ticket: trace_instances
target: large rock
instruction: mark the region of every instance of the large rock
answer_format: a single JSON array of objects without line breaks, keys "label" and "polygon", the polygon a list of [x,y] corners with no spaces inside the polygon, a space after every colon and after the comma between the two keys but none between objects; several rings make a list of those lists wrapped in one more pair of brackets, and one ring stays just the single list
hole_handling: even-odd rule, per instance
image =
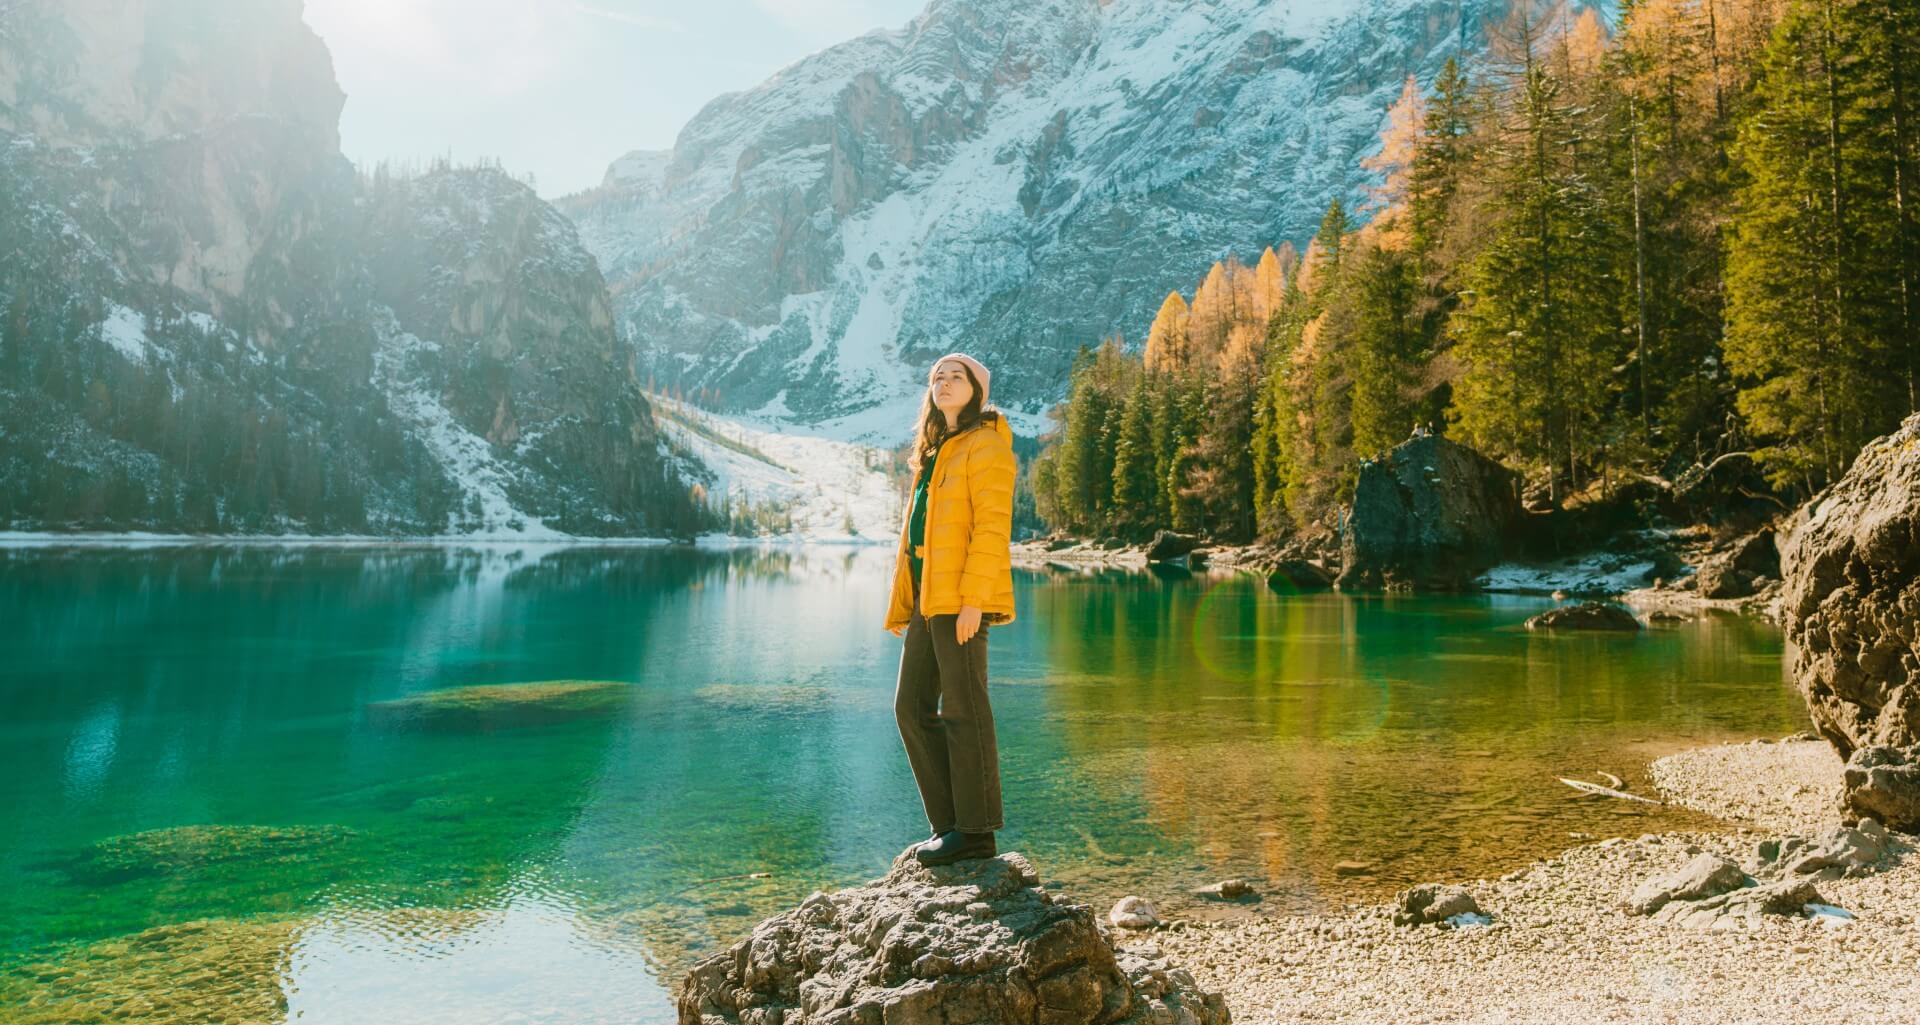
[{"label": "large rock", "polygon": [[1383,457],[1362,463],[1342,541],[1342,571],[1337,583],[1343,589],[1470,590],[1476,578],[1501,560],[1521,516],[1515,474],[1477,452],[1431,434],[1406,441]]},{"label": "large rock", "polygon": [[930,869],[915,862],[910,851],[900,854],[885,877],[831,894],[816,892],[794,909],[761,922],[747,938],[693,967],[677,1000],[682,1025],[880,1025],[897,1022],[1153,1023],[1159,1025],[1225,1025],[1230,1019],[1221,995],[1202,992],[1189,972],[1138,955],[1114,952],[1088,906],[1057,901],[1042,889],[1032,865],[1017,852]]},{"label": "large rock", "polygon": [[1843,774],[1842,811],[1844,821],[1853,822],[1871,818],[1901,832],[1920,833],[1920,745],[1901,748],[1876,745],[1856,749],[1848,759]]},{"label": "large rock", "polygon": [[1833,879],[1871,874],[1889,850],[1889,839],[1885,827],[1872,818],[1860,818],[1857,826],[1842,826],[1831,829],[1825,835],[1809,838],[1794,836],[1762,842],[1758,851],[1760,865],[1756,873],[1783,876],[1804,876]]},{"label": "large rock", "polygon": [[1457,885],[1436,883],[1419,884],[1402,892],[1396,896],[1396,908],[1393,920],[1396,925],[1411,926],[1431,924],[1446,925],[1458,915],[1481,915],[1479,907],[1469,891]]},{"label": "large rock", "polygon": [[1690,929],[1708,931],[1749,930],[1759,927],[1764,916],[1806,915],[1808,904],[1826,903],[1810,879],[1792,877],[1768,884],[1736,889],[1697,901],[1673,900],[1652,914],[1652,920]]},{"label": "large rock", "polygon": [[1559,606],[1525,620],[1525,627],[1530,630],[1590,630],[1631,632],[1641,630],[1641,625],[1631,612],[1618,605],[1605,602],[1588,601],[1572,605]]},{"label": "large rock", "polygon": [[1674,873],[1645,880],[1626,900],[1628,913],[1639,915],[1653,914],[1673,901],[1696,901],[1716,896],[1742,887],[1747,881],[1746,873],[1734,862],[1709,852],[1703,852]]},{"label": "large rock", "polygon": [[1846,757],[1864,745],[1920,745],[1920,415],[1909,417],[1897,432],[1866,445],[1847,474],[1815,502],[1784,548],[1781,611],[1788,642],[1790,669],[1807,702],[1815,729]]},{"label": "large rock", "polygon": [[1148,546],[1145,554],[1148,562],[1162,562],[1185,557],[1197,547],[1199,542],[1195,536],[1172,531],[1162,530],[1157,532]]}]

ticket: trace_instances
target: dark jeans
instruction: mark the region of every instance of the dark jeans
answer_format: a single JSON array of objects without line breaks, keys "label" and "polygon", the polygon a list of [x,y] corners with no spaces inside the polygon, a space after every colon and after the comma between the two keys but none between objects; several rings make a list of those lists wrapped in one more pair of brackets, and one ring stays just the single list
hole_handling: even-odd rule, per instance
[{"label": "dark jeans", "polygon": [[1003,828],[1001,789],[994,727],[987,686],[987,625],[983,622],[965,646],[956,642],[955,615],[920,616],[918,594],[906,633],[894,704],[898,726],[929,822],[934,831],[990,832]]}]

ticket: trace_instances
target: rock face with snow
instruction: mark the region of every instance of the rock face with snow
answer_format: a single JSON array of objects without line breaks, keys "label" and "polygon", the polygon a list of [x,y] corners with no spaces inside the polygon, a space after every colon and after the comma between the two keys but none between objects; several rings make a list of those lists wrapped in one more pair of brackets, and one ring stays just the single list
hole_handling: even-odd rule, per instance
[{"label": "rock face with snow", "polygon": [[1466,590],[1484,572],[1501,560],[1521,515],[1514,473],[1470,449],[1438,436],[1421,436],[1402,443],[1381,458],[1362,463],[1342,538],[1342,569],[1337,582],[1342,589]]},{"label": "rock face with snow", "polygon": [[932,358],[961,346],[995,369],[995,400],[1031,425],[1044,405],[1062,395],[1073,351],[1117,330],[1139,338],[1168,290],[1196,281],[1215,260],[1310,236],[1330,199],[1361,200],[1360,157],[1376,145],[1385,111],[1411,73],[1425,83],[1454,50],[1479,45],[1482,24],[1504,14],[1505,0],[1229,0],[1201,5],[1138,0],[934,0],[905,29],[873,32],[797,62],[753,89],[716,98],[685,126],[671,151],[635,152],[615,163],[600,187],[562,202],[614,284],[618,312],[642,347],[643,373],[720,395],[724,407],[818,425],[841,436],[896,439]]},{"label": "rock face with snow", "polygon": [[1221,995],[1202,992],[1189,972],[1140,955],[1115,952],[1087,906],[1067,903],[1042,889],[1032,865],[1017,852],[930,869],[917,863],[908,850],[880,880],[832,893],[816,892],[794,909],[761,922],[746,939],[696,965],[687,975],[677,1001],[682,1025],[925,1022],[946,1021],[1226,1025],[1230,1018]]},{"label": "rock face with snow", "polygon": [[569,221],[495,169],[439,169],[408,180],[358,176],[339,153],[337,122],[343,101],[324,46],[302,22],[298,0],[78,0],[5,4],[0,26],[0,255],[0,400],[0,528],[424,534],[478,533],[689,534],[700,520],[663,448],[598,268]]},{"label": "rock face with snow", "polygon": [[1909,417],[1899,430],[1865,446],[1846,475],[1813,503],[1782,550],[1784,584],[1780,607],[1789,646],[1789,668],[1806,700],[1815,729],[1845,756],[1866,745],[1920,745],[1920,416]]}]

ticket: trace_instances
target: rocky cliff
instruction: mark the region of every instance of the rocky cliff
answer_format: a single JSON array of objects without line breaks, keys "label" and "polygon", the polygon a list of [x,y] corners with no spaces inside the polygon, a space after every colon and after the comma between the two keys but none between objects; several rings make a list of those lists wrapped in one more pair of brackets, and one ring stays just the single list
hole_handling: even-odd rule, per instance
[{"label": "rocky cliff", "polygon": [[498,169],[441,167],[413,177],[359,176],[340,154],[336,123],[344,100],[323,44],[302,22],[299,0],[0,0],[0,529],[128,529],[389,534],[492,533],[664,534],[690,532],[700,520],[659,438],[598,268],[567,220]]},{"label": "rocky cliff", "polygon": [[1075,348],[1117,331],[1138,339],[1168,291],[1198,279],[1212,261],[1289,239],[1304,244],[1332,198],[1363,199],[1358,158],[1376,145],[1386,109],[1411,73],[1424,81],[1463,43],[1477,49],[1483,24],[1505,12],[1505,0],[1229,0],[1193,5],[1137,0],[935,0],[903,30],[873,32],[793,64],[754,89],[714,99],[681,132],[671,152],[635,152],[615,163],[600,187],[562,202],[613,283],[618,316],[633,329],[646,374],[718,396],[724,408],[821,426],[845,438],[898,435],[928,360],[961,346],[995,368],[995,396],[1027,427],[1061,394]]},{"label": "rocky cliff", "polygon": [[1842,479],[1804,508],[1782,552],[1784,585],[1779,607],[1789,646],[1787,665],[1807,701],[1814,728],[1844,757],[1871,745],[1920,746],[1920,415],[1914,415],[1895,433],[1866,445]]}]

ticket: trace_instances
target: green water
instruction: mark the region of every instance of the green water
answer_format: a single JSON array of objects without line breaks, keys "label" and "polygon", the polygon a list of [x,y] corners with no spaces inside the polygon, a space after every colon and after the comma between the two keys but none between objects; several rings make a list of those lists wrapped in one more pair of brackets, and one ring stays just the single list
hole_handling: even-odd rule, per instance
[{"label": "green water", "polygon": [[[874,877],[926,828],[891,717],[898,640],[878,629],[886,597],[886,552],[824,548],[722,553],[651,549],[223,548],[0,551],[0,1021],[665,1022],[683,968],[809,892]],[[1100,906],[1135,891],[1177,916],[1272,915],[1379,896],[1418,880],[1494,875],[1570,844],[1569,834],[1627,835],[1701,821],[1644,805],[1579,795],[1553,778],[1614,772],[1642,791],[1650,758],[1691,743],[1793,732],[1804,719],[1781,675],[1778,632],[1751,619],[1708,618],[1635,636],[1536,636],[1519,625],[1543,599],[1277,596],[1255,580],[1018,573],[1019,622],[991,630],[991,671],[1008,821],[1000,847],[1028,852],[1046,878]],[[380,704],[439,689],[551,679],[621,682],[605,715],[546,725],[396,722]],[[1233,874],[1252,880],[1263,899],[1221,907],[1187,891]]]}]

